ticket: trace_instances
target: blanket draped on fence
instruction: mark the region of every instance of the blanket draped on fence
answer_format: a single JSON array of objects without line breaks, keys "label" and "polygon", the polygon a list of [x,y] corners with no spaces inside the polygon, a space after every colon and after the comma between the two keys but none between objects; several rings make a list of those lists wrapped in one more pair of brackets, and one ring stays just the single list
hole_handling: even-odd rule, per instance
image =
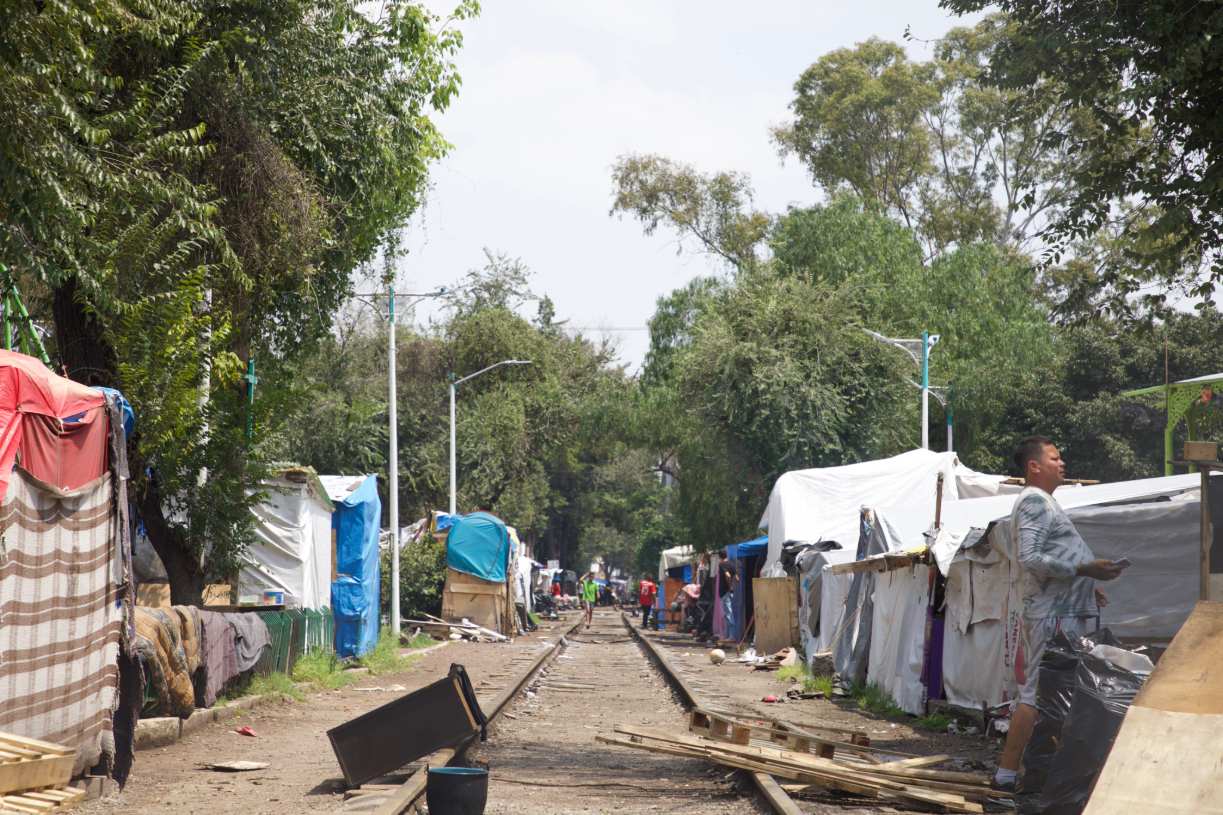
[{"label": "blanket draped on fence", "polygon": [[[137,607],[136,612],[136,649],[160,706],[168,714],[187,719],[195,709],[195,696],[192,681],[192,665],[199,665],[199,612],[195,608],[178,606],[169,608]],[[184,629],[190,639],[194,637],[194,656],[189,656],[189,649],[184,647]],[[193,617],[195,622],[183,623]]]},{"label": "blanket draped on fence", "polygon": [[115,546],[111,475],[105,475],[73,490],[61,490],[16,467],[0,504],[0,731],[61,744],[76,749],[75,774],[100,763],[109,771],[113,761],[112,711],[116,707],[119,643],[128,607],[126,564]]},{"label": "blanket draped on fence", "polygon": [[239,672],[235,644],[235,632],[233,626],[219,613],[200,610],[199,615],[203,632],[203,644],[200,660],[200,668],[196,680],[196,691],[197,701],[203,708],[211,707],[228,681]]},{"label": "blanket draped on fence", "polygon": [[257,613],[225,613],[224,617],[234,627],[236,638],[235,645],[237,654],[238,670],[244,672],[253,668],[258,663],[264,648],[269,647],[271,642],[267,626]]}]

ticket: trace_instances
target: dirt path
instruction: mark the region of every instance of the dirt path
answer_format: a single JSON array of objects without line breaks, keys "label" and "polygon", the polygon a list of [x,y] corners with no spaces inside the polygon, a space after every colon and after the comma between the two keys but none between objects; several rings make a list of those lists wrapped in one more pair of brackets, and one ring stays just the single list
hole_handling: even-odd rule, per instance
[{"label": "dirt path", "polygon": [[577,632],[566,649],[531,686],[534,697],[520,696],[470,758],[488,760],[492,778],[486,812],[490,815],[559,815],[594,812],[714,814],[763,813],[751,790],[741,795],[732,772],[702,761],[649,754],[596,743],[595,735],[611,736],[616,723],[632,723],[680,732],[687,731],[687,716],[660,675],[627,632],[617,611],[596,611],[594,628]]},{"label": "dirt path", "polygon": [[[339,811],[344,802],[345,785],[325,731],[388,702],[397,695],[420,688],[445,676],[452,663],[464,664],[481,699],[492,699],[510,676],[511,668],[539,651],[543,640],[522,638],[512,645],[453,643],[428,653],[401,673],[366,677],[341,691],[312,692],[305,703],[288,702],[256,708],[246,716],[210,726],[174,746],[138,752],[129,782],[122,793],[86,803],[82,811],[91,815],[153,815],[285,815]],[[243,773],[220,773],[200,768],[202,764],[245,759],[270,763],[268,770]],[[255,738],[239,735],[233,729],[249,726],[259,735]],[[531,636],[553,636],[556,631],[542,630]]]}]

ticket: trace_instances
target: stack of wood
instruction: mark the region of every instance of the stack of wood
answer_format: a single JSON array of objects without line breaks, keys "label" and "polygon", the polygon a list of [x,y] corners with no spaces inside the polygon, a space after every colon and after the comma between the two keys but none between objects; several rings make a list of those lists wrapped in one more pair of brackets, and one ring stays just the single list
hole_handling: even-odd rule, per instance
[{"label": "stack of wood", "polygon": [[19,813],[23,815],[41,815],[62,811],[76,806],[85,798],[84,790],[65,787],[71,776],[76,754],[72,748],[0,732],[0,814]]},{"label": "stack of wood", "polygon": [[782,785],[785,792],[796,793],[831,790],[891,804],[922,807],[950,813],[983,813],[982,801],[988,798],[1004,799],[1012,796],[990,790],[987,775],[931,769],[952,760],[948,755],[918,756],[870,746],[865,733],[820,727],[801,727],[785,721],[742,718],[734,714],[695,708],[688,728],[697,735],[680,735],[629,725],[617,725],[614,732],[631,737],[626,740],[597,736],[599,742],[662,754],[702,758],[725,766],[797,781],[797,785]]},{"label": "stack of wood", "polygon": [[428,621],[404,620],[402,626],[412,629],[416,629],[431,636],[447,639],[451,634],[457,634],[463,637],[483,642],[508,642],[509,638],[497,632],[481,626],[465,619],[459,622],[451,622],[426,614]]}]

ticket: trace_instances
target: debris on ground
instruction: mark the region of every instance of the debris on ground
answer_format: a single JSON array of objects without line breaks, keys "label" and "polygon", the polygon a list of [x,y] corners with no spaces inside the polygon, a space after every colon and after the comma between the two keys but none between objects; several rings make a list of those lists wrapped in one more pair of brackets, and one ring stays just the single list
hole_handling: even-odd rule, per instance
[{"label": "debris on ground", "polygon": [[271,764],[264,762],[259,762],[243,760],[237,760],[228,762],[203,764],[202,768],[223,772],[246,772],[258,770],[268,769]]},{"label": "debris on ground", "polygon": [[237,734],[257,738],[259,734],[249,726],[245,726],[240,728],[235,728],[233,732]]},{"label": "debris on ground", "polygon": [[789,794],[830,790],[842,792],[884,803],[933,807],[948,813],[982,813],[982,800],[1011,797],[990,789],[988,775],[933,769],[954,759],[948,755],[920,756],[871,747],[865,732],[837,730],[830,739],[794,724],[776,720],[761,721],[698,708],[693,710],[689,728],[693,735],[680,735],[632,725],[615,725],[614,732],[630,738],[595,737],[603,743],[667,755],[703,758],[727,767],[763,773],[802,783],[781,786]]},{"label": "debris on ground", "polygon": [[776,670],[782,667],[793,666],[799,664],[799,657],[797,651],[791,647],[787,647],[781,649],[768,658],[762,661],[755,662],[755,670]]}]

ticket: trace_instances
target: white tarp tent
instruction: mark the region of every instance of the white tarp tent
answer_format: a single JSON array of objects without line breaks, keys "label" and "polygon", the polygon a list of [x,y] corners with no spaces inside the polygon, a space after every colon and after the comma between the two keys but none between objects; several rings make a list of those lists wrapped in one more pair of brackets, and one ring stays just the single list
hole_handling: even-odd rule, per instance
[{"label": "white tarp tent", "polygon": [[[1059,490],[1054,495],[1097,558],[1115,559],[1126,556],[1134,563],[1118,580],[1102,585],[1112,602],[1101,611],[1100,624],[1121,637],[1171,637],[1187,617],[1197,598],[1200,506],[1193,488],[1201,483],[1198,475],[1155,478]],[[946,576],[943,657],[943,688],[948,702],[975,710],[1014,699],[1023,673],[1015,563],[1008,522],[1014,495],[944,503],[943,527],[932,548],[940,569]],[[933,520],[931,511],[902,506],[876,509],[897,533],[901,549],[922,544]],[[895,617],[875,615],[875,638],[902,637]],[[910,631],[910,647],[919,647],[922,634]],[[986,539],[968,533],[987,528],[997,520]],[[966,536],[977,544],[961,551]],[[893,666],[881,667],[892,677]],[[876,592],[876,612],[881,606]]]},{"label": "white tarp tent", "polygon": [[285,604],[312,609],[330,608],[331,604],[332,560],[331,517],[334,507],[327,491],[312,470],[295,469],[284,471],[264,484],[269,493],[268,499],[252,508],[256,517],[255,532],[261,541],[248,548],[239,571],[239,597],[260,596],[267,590],[283,590]]},{"label": "white tarp tent", "polygon": [[661,553],[659,567],[657,589],[661,593],[665,584],[667,570],[692,563],[695,557],[693,548],[689,546],[680,546],[665,550]]},{"label": "white tarp tent", "polygon": [[940,473],[944,475],[944,503],[954,503],[963,497],[1019,490],[1001,483],[1006,477],[977,473],[959,463],[955,453],[940,453],[917,449],[890,458],[835,467],[791,471],[782,475],[775,484],[759,527],[768,529],[768,552],[764,566],[770,566],[779,559],[783,545],[788,541],[836,541],[845,549],[856,550],[859,536],[859,512],[863,505],[892,504],[920,508],[932,519],[936,498],[937,481]]}]

